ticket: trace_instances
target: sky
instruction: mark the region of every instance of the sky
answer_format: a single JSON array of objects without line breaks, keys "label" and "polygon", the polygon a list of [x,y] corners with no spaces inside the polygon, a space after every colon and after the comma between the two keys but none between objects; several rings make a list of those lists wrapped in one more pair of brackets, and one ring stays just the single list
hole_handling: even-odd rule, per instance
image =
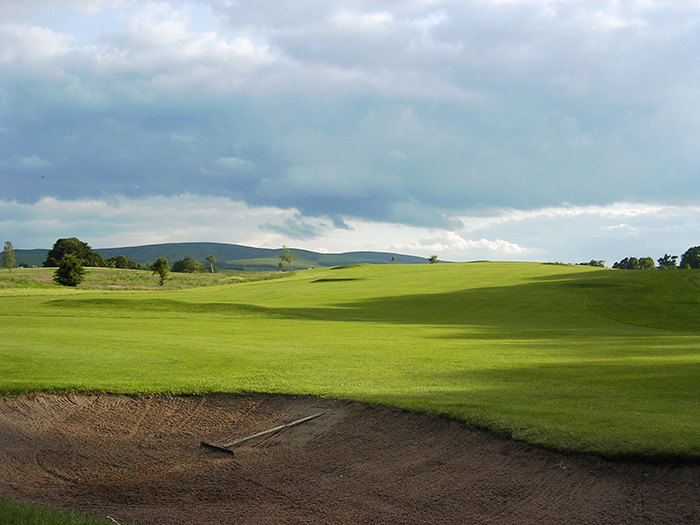
[{"label": "sky", "polygon": [[700,1],[392,0],[258,0],[254,1],[10,0],[0,2],[0,236],[18,249],[50,248],[59,237],[77,237],[96,248],[175,242],[220,242],[272,248],[286,246],[333,253],[362,250],[389,251],[453,261],[498,260],[565,262],[604,260],[608,266],[625,257],[680,255],[700,240]]}]

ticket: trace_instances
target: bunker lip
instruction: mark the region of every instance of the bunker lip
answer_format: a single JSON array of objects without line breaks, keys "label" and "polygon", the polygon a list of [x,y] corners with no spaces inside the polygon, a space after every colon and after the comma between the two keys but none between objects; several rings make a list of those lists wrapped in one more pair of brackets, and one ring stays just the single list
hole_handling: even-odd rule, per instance
[{"label": "bunker lip", "polygon": [[[447,419],[386,408],[307,397],[245,395],[237,396],[175,397],[156,395],[136,398],[124,396],[40,394],[13,398],[0,398],[0,496],[77,509],[99,516],[143,523],[473,523],[700,523],[700,467],[696,465],[656,465],[645,463],[612,461],[586,456],[568,456],[506,440]],[[200,441],[224,443],[322,411],[323,417],[240,444],[232,456],[200,448]]]}]

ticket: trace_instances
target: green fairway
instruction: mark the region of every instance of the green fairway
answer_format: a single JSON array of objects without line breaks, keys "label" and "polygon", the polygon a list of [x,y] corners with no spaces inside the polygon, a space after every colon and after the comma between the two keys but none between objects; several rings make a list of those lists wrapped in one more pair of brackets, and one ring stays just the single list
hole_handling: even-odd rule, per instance
[{"label": "green fairway", "polygon": [[700,458],[700,274],[694,271],[620,271],[574,266],[527,263],[466,263],[462,264],[358,266],[302,271],[284,279],[171,290],[103,290],[15,284],[0,287],[0,392],[13,395],[36,390],[70,390],[133,393],[160,392],[195,394],[244,391],[318,395],[366,401],[449,415],[528,442],[558,449],[616,455]]}]

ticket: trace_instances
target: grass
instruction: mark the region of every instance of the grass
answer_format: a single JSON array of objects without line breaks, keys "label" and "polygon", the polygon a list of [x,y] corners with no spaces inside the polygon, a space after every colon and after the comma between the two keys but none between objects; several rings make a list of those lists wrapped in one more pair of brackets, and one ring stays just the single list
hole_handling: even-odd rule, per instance
[{"label": "grass", "polygon": [[[316,395],[364,401],[447,415],[510,437],[557,450],[652,459],[700,460],[700,300],[698,271],[619,271],[560,265],[482,262],[438,265],[364,265],[296,272],[285,279],[165,290],[64,289],[51,285],[16,284],[0,287],[0,328],[4,337],[0,353],[0,394],[14,395],[36,390],[195,394],[242,391]],[[103,284],[132,274],[105,273]]]},{"label": "grass", "polygon": [[127,524],[112,519],[108,520],[102,520],[69,510],[61,510],[50,507],[40,506],[31,503],[18,501],[13,501],[0,498],[0,522],[4,525],[35,525],[39,524],[52,525],[104,525],[118,523]]},{"label": "grass", "polygon": [[[149,290],[169,290],[226,284],[281,278],[289,274],[281,272],[268,272],[252,273],[229,271],[218,272],[214,274],[208,273],[181,273],[171,272],[166,279],[162,288],[158,282],[158,277],[148,270],[132,270],[101,268],[88,268],[85,279],[76,289]],[[17,268],[9,272],[0,272],[0,288],[26,287],[51,289],[59,286],[54,284],[52,279],[55,268]]]}]

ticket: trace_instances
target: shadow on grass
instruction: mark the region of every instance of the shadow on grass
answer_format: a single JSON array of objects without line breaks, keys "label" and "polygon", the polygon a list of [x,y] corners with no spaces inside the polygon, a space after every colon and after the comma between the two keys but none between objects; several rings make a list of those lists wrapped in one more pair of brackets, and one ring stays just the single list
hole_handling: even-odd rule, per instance
[{"label": "shadow on grass", "polygon": [[339,282],[356,281],[363,280],[362,278],[320,278],[309,282],[314,283],[318,283]]},{"label": "shadow on grass", "polygon": [[276,318],[286,318],[290,316],[266,307],[243,303],[227,303],[223,302],[211,303],[195,303],[165,299],[136,300],[116,298],[64,298],[48,301],[44,304],[69,311],[77,308],[82,316],[88,311],[93,311],[97,314],[109,316],[109,312],[132,312],[140,314],[153,313],[160,317],[169,314],[206,315],[243,316],[247,317],[254,316]]},{"label": "shadow on grass", "polygon": [[[419,293],[382,297],[310,307],[269,307],[240,303],[196,303],[165,299],[134,300],[126,298],[64,298],[48,301],[48,305],[69,309],[124,310],[142,312],[234,316],[250,316],[342,322],[368,322],[459,327],[465,327],[464,337],[474,336],[474,329],[481,327],[485,336],[526,338],[553,337],[573,331],[593,331],[610,325],[609,321],[643,327],[678,330],[696,333],[700,330],[700,293],[696,286],[689,284],[690,272],[672,272],[593,271],[582,273],[541,277],[524,284],[466,289],[443,293]],[[311,280],[310,284],[344,281],[351,287],[355,278],[330,278]]]},{"label": "shadow on grass", "polygon": [[[420,381],[426,385],[418,394],[385,392],[377,395],[376,401],[391,406],[397,406],[454,417],[507,438],[512,438],[554,450],[600,454],[612,459],[665,463],[700,464],[700,406],[696,401],[700,394],[700,384],[697,380],[700,364],[659,360],[576,361],[496,368],[442,371],[437,373],[422,371]],[[458,384],[466,385],[463,390],[455,389]]]}]

